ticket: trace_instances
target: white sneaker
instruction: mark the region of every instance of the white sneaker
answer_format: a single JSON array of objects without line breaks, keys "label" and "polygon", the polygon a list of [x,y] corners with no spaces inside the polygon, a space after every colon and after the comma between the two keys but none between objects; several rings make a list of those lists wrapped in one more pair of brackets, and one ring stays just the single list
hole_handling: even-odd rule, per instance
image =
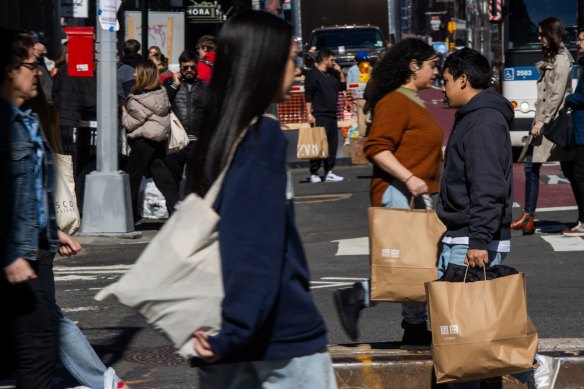
[{"label": "white sneaker", "polygon": [[330,171],[326,174],[325,181],[326,182],[339,182],[344,180],[344,178],[335,174],[331,171]]},{"label": "white sneaker", "polygon": [[561,364],[561,360],[557,359],[547,356],[536,354],[536,360],[540,366],[534,371],[534,380],[535,388],[542,389],[553,389],[560,369]]},{"label": "white sneaker", "polygon": [[312,183],[321,183],[322,181],[321,177],[315,174],[314,174],[309,177],[309,181]]}]

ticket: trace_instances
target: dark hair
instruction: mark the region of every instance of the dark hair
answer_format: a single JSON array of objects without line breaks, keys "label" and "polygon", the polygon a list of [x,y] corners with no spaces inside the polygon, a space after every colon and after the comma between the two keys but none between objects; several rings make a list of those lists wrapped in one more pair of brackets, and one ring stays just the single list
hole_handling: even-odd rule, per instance
[{"label": "dark hair", "polygon": [[26,102],[30,105],[33,112],[37,113],[42,130],[48,144],[53,152],[63,154],[63,148],[59,123],[59,110],[48,103],[42,87],[38,88],[36,96]]},{"label": "dark hair", "polygon": [[377,102],[390,92],[398,88],[408,81],[412,74],[410,67],[411,60],[415,60],[420,67],[423,63],[436,55],[432,47],[418,38],[409,38],[403,40],[391,47],[383,57],[376,64],[372,71],[370,82],[371,86],[367,102],[369,107],[374,108]]},{"label": "dark hair", "polygon": [[167,67],[168,65],[168,60],[166,56],[160,52],[157,53],[151,57],[151,59],[155,59],[159,61],[163,66],[163,67]]},{"label": "dark hair", "polygon": [[230,18],[222,27],[217,38],[217,55],[212,78],[206,94],[202,118],[199,124],[200,132],[188,170],[191,190],[202,197],[226,165],[229,153],[236,140],[253,119],[263,114],[274,100],[282,82],[292,42],[293,33],[292,26],[281,19],[266,12],[256,11],[244,11]]},{"label": "dark hair", "polygon": [[454,80],[465,74],[472,88],[479,89],[485,89],[489,87],[491,79],[490,66],[487,58],[474,49],[464,48],[454,52],[448,56],[443,66],[444,71],[448,69]]},{"label": "dark hair", "polygon": [[150,51],[154,49],[157,53],[161,53],[161,51],[160,47],[159,47],[155,45],[151,46],[150,46],[148,50],[148,54],[150,54]]},{"label": "dark hair", "polygon": [[0,84],[4,82],[7,76],[7,67],[17,67],[29,58],[29,50],[34,47],[34,41],[28,33],[20,32],[10,29],[0,28],[0,51],[3,55],[0,55]]},{"label": "dark hair", "polygon": [[179,59],[179,63],[192,62],[190,61],[198,62],[198,55],[194,52],[190,50],[185,50],[180,54]]},{"label": "dark hair", "polygon": [[315,61],[316,64],[321,64],[323,61],[332,56],[334,56],[334,53],[330,50],[326,48],[322,48],[322,49],[318,51]]},{"label": "dark hair", "polygon": [[216,39],[214,36],[210,35],[202,35],[197,42],[197,46],[200,47],[205,48],[210,52],[216,51]]},{"label": "dark hair", "polygon": [[135,92],[140,90],[144,90],[148,91],[156,89],[160,85],[160,81],[158,69],[154,63],[150,59],[145,61],[141,61],[137,63],[135,71],[136,73],[136,82],[131,89],[131,93],[135,93]]},{"label": "dark hair", "polygon": [[553,60],[558,53],[561,47],[563,41],[563,37],[565,33],[564,27],[559,19],[555,17],[548,17],[540,22],[538,25],[542,32],[542,37],[546,38],[548,42],[548,48],[542,46],[542,51],[546,60]]},{"label": "dark hair", "polygon": [[139,52],[141,47],[140,42],[134,39],[130,39],[126,41],[125,40],[123,50],[125,55],[134,54],[138,53]]}]

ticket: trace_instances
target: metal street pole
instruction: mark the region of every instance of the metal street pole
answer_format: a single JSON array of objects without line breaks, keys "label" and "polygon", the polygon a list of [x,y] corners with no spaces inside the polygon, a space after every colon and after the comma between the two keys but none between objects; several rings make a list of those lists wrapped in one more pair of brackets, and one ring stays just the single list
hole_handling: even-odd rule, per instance
[{"label": "metal street pole", "polygon": [[[115,27],[105,26],[98,21],[96,26],[97,34],[96,50],[97,70],[97,118],[98,122],[97,135],[97,170],[87,175],[86,179],[81,230],[82,235],[99,235],[125,237],[135,237],[142,234],[134,232],[134,227],[128,175],[118,171],[118,129],[117,116],[116,37]],[[117,8],[120,4],[115,0],[98,0],[98,15],[103,15],[107,13],[110,23],[115,25]]]},{"label": "metal street pole", "polygon": [[148,52],[148,24],[149,26],[148,17],[148,0],[141,0],[141,38],[142,56],[145,61],[148,57],[149,53]]},{"label": "metal street pole", "polygon": [[301,9],[301,0],[292,0],[292,17],[294,28],[294,34],[298,43],[300,51],[302,49],[303,44],[302,37],[302,32]]},{"label": "metal street pole", "polygon": [[389,34],[388,38],[389,42],[393,44],[397,43],[400,39],[400,4],[400,0],[388,0],[388,25],[389,29],[388,34]]}]

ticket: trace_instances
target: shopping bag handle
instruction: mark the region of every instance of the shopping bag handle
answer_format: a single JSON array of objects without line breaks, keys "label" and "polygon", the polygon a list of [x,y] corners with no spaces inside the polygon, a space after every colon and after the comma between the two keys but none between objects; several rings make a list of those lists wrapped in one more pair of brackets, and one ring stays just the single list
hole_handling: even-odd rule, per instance
[{"label": "shopping bag handle", "polygon": [[[464,277],[463,283],[466,283],[467,273],[468,273],[469,265],[466,265],[466,267]],[[486,281],[487,280],[486,275],[486,267],[484,265],[482,266],[484,273],[484,281]]]}]

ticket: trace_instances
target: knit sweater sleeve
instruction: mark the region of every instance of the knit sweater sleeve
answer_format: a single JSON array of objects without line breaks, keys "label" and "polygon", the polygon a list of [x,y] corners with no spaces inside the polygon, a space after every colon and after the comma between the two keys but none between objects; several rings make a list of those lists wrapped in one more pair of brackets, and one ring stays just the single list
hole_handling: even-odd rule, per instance
[{"label": "knit sweater sleeve", "polygon": [[384,151],[394,151],[397,147],[407,127],[407,105],[411,104],[405,96],[403,98],[396,92],[385,96],[375,105],[373,120],[369,136],[364,146],[364,151],[368,159],[371,160],[378,154]]}]

